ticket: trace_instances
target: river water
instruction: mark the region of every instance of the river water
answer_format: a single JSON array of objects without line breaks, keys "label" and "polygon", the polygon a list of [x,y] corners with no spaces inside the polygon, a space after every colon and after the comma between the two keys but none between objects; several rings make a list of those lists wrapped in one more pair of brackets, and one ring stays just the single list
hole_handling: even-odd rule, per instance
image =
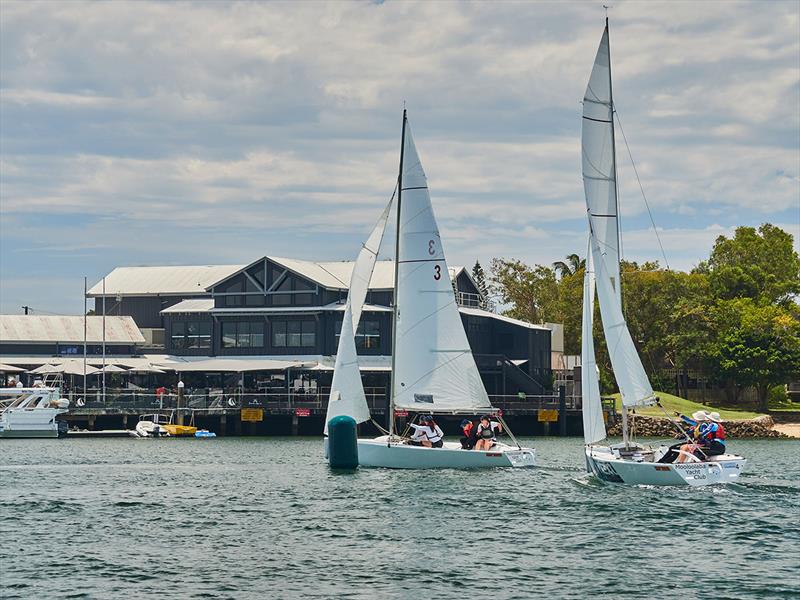
[{"label": "river water", "polygon": [[581,439],[533,438],[541,469],[474,472],[361,469],[353,473],[332,473],[323,460],[321,440],[304,438],[2,440],[0,444],[0,598],[422,598],[697,598],[786,598],[800,593],[798,558],[800,554],[800,441],[734,441],[731,446],[751,459],[740,484],[699,489],[627,487],[597,482],[583,472]]}]

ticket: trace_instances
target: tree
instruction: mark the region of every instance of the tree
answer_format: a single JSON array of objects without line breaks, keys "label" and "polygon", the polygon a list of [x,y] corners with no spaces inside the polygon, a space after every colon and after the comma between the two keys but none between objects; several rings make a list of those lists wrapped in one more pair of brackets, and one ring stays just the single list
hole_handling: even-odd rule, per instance
[{"label": "tree", "polygon": [[708,261],[699,265],[698,272],[707,272],[714,295],[721,299],[747,298],[787,306],[792,302],[792,298],[800,293],[800,257],[793,247],[793,239],[790,234],[771,224],[763,224],[757,230],[752,227],[738,227],[732,239],[721,236],[717,238]]},{"label": "tree", "polygon": [[481,307],[487,310],[493,309],[493,304],[490,299],[490,293],[487,284],[484,269],[477,259],[472,269],[472,277],[482,297],[481,300]]},{"label": "tree", "polygon": [[581,259],[579,255],[574,253],[567,255],[566,262],[562,261],[557,261],[552,264],[552,266],[561,278],[571,275],[574,275],[585,269],[585,259]]},{"label": "tree", "polygon": [[786,382],[800,375],[800,320],[797,315],[780,306],[756,302],[750,298],[738,298],[718,301],[714,311],[718,334],[711,346],[709,354],[720,377],[735,384],[738,388],[754,386],[758,393],[758,409],[764,411],[768,410],[768,391],[770,386]]},{"label": "tree", "polygon": [[503,303],[511,306],[505,313],[509,316],[532,323],[553,322],[560,322],[558,283],[553,269],[539,265],[530,267],[518,260],[493,259],[491,266],[492,279],[496,290]]}]

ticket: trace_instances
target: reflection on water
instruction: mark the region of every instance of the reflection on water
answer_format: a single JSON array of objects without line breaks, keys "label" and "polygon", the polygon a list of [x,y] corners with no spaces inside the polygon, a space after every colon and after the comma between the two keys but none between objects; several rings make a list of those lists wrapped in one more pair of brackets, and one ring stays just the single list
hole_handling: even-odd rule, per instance
[{"label": "reflection on water", "polygon": [[[800,441],[734,441],[731,446],[751,459],[740,483],[724,487],[696,488],[626,487],[602,483],[584,474],[581,439],[533,439],[541,469],[476,472],[363,470],[333,474],[323,461],[321,440],[290,438],[219,438],[211,439],[2,440],[0,468],[0,558],[3,598],[107,598],[125,595],[225,598],[301,597],[382,598],[447,598],[480,595],[494,598],[695,597],[713,592],[716,597],[787,597],[798,592],[797,561],[800,545],[797,523],[800,510]],[[480,590],[488,577],[492,591]]]}]

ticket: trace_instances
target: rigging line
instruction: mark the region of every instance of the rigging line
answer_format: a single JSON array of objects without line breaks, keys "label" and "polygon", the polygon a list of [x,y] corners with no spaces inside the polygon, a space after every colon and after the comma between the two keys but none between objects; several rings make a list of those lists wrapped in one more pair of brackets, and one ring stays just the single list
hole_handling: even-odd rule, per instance
[{"label": "rigging line", "polygon": [[633,169],[644,200],[651,223],[668,271],[670,269],[669,263],[654,220],[653,215],[639,176],[638,171],[629,146],[619,115],[618,111],[615,111],[617,115],[617,120]]}]

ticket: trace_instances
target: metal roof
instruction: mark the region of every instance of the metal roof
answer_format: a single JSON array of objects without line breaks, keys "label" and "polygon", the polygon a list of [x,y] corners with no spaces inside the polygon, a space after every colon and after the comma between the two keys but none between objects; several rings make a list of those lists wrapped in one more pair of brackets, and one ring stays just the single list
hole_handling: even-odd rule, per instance
[{"label": "metal roof", "polygon": [[540,325],[530,323],[484,310],[475,308],[464,307],[460,307],[459,311],[464,314],[483,317],[491,318],[519,326],[525,327],[531,329],[550,331],[550,328]]},{"label": "metal roof", "polygon": [[[0,315],[0,340],[4,343],[84,343],[84,316]],[[129,316],[105,316],[105,340],[107,344],[141,344],[145,341],[134,320]],[[86,341],[94,344],[103,342],[103,316],[87,316],[86,321]]]},{"label": "metal roof", "polygon": [[[206,289],[216,282],[242,269],[244,265],[205,265],[201,266],[160,266],[138,267],[117,267],[105,277],[105,296],[134,296],[166,294],[183,295],[198,294],[207,295]],[[103,296],[103,284],[102,279],[88,290],[88,297]]]},{"label": "metal roof", "polygon": [[[117,267],[105,277],[105,296],[190,295],[206,295],[215,286],[265,258],[327,289],[348,289],[354,261],[334,261],[320,262],[268,256],[247,265],[159,266],[137,267]],[[376,262],[369,288],[373,290],[392,290],[394,283],[394,270],[393,261],[387,260]],[[103,283],[101,279],[86,292],[89,297],[103,297]],[[448,267],[452,279],[456,278],[465,268],[458,266]]]}]

